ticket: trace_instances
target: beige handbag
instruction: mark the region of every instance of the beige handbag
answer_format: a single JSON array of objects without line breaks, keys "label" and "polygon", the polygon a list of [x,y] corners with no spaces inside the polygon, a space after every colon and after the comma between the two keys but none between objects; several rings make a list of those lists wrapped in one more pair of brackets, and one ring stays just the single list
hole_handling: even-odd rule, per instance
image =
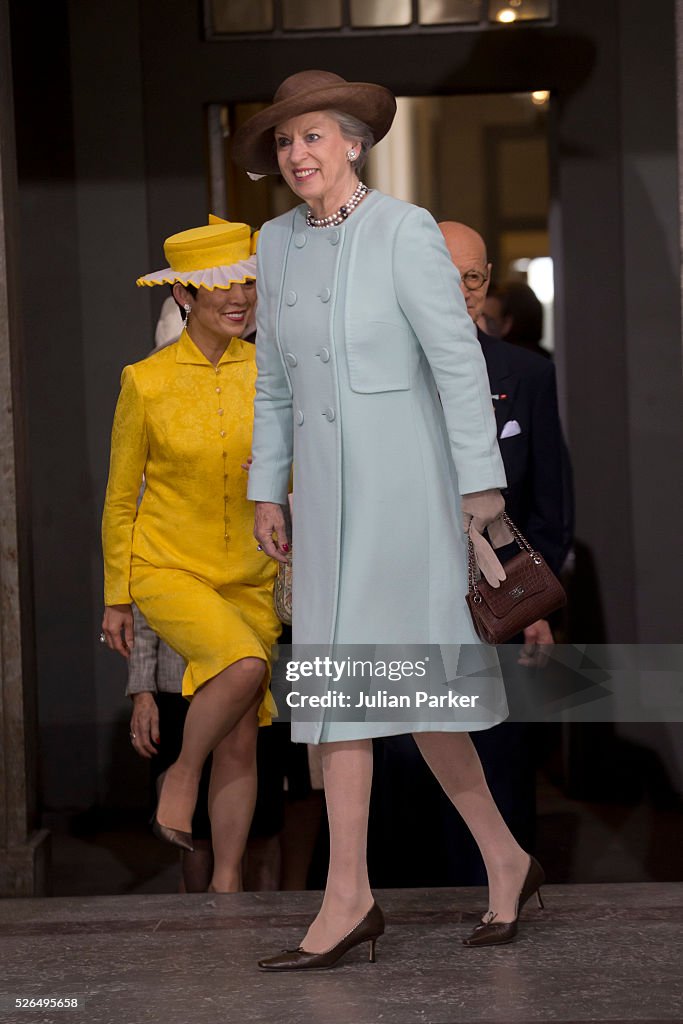
[{"label": "beige handbag", "polygon": [[[292,568],[293,548],[290,548],[288,563],[278,562],[277,576],[274,584],[273,597],[275,613],[284,625],[292,625]],[[290,541],[292,537],[291,523],[293,507],[293,495],[290,491],[288,498],[289,521],[288,525]]]},{"label": "beige handbag", "polygon": [[287,563],[278,562],[278,568],[273,591],[273,598],[275,613],[284,625],[291,625],[292,621],[292,553],[290,550],[290,557]]}]

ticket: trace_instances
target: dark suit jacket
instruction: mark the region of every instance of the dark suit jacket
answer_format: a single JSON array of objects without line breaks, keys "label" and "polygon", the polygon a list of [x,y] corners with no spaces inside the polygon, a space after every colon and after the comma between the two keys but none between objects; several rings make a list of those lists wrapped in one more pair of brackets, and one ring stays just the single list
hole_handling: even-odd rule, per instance
[{"label": "dark suit jacket", "polygon": [[[555,370],[552,362],[513,344],[486,335],[478,331],[490,381],[494,404],[499,444],[509,486],[504,492],[507,512],[534,548],[538,549],[555,573],[559,571],[570,548],[573,532],[573,498],[569,457],[564,441],[558,412]],[[501,437],[507,423],[510,436]]]}]

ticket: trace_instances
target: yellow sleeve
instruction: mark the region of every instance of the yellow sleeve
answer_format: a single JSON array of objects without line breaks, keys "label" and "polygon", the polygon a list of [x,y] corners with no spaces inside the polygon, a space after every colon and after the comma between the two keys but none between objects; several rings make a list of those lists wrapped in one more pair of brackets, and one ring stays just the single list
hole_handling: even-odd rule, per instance
[{"label": "yellow sleeve", "polygon": [[136,384],[133,366],[124,367],[121,382],[121,390],[116,409],[112,431],[109,475],[102,522],[102,537],[104,561],[104,605],[132,603],[129,588],[133,527],[137,512],[138,500],[148,453],[148,440],[143,399]]}]

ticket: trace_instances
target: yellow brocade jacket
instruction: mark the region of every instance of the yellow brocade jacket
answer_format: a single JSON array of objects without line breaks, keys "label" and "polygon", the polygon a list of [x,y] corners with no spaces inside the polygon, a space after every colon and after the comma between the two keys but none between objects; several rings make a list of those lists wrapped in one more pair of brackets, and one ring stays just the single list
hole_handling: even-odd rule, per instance
[{"label": "yellow brocade jacket", "polygon": [[[189,572],[216,588],[243,582],[247,586],[270,585],[276,573],[276,563],[257,551],[253,533],[253,505],[246,497],[248,473],[240,467],[251,453],[256,367],[254,345],[235,337],[215,368],[210,364],[185,331],[177,342],[124,369],[112,432],[110,470],[102,525],[105,579],[105,601],[107,605],[131,603],[130,578],[132,562]],[[145,490],[137,507],[144,473]]]}]

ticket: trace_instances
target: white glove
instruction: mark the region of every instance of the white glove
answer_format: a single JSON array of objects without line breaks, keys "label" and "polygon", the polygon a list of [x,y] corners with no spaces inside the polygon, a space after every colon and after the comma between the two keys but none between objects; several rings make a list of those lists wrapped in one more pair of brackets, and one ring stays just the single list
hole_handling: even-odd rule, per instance
[{"label": "white glove", "polygon": [[[461,506],[463,517],[463,529],[468,535],[473,545],[476,563],[481,573],[490,585],[497,589],[501,582],[507,578],[502,565],[494,552],[493,547],[500,547],[511,542],[514,538],[501,518],[506,504],[498,488],[483,491],[470,493],[462,496]],[[487,528],[492,545],[484,538],[483,533]]]}]

